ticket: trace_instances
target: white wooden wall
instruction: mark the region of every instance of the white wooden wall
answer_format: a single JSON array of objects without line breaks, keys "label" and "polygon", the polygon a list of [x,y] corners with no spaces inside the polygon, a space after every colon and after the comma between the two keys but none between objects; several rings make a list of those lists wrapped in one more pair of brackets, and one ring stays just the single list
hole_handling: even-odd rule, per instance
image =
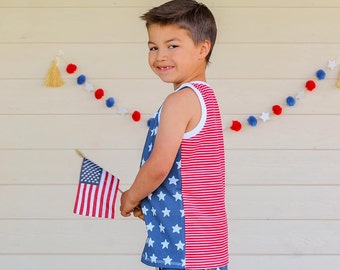
[{"label": "white wooden wall", "polygon": [[[72,212],[81,161],[74,151],[78,147],[89,157],[121,178],[123,190],[129,186],[138,170],[139,158],[146,131],[146,120],[158,107],[163,99],[171,90],[171,85],[164,85],[152,74],[147,65],[147,38],[143,23],[138,18],[144,11],[165,1],[137,0],[59,0],[0,0],[0,264],[2,270],[83,269],[103,268],[116,269],[149,269],[138,262],[145,236],[143,223],[135,218],[123,219],[117,212],[117,219],[112,221],[91,219],[74,216]],[[292,108],[284,107],[284,114],[254,128],[246,126],[241,133],[233,133],[228,128],[232,119],[244,120],[251,114],[259,115],[276,103],[283,104],[286,97],[304,89],[305,80],[315,78],[314,74],[317,69],[326,67],[328,60],[340,57],[340,0],[227,0],[205,0],[216,16],[219,29],[219,37],[208,72],[209,82],[216,90],[224,118],[227,159],[227,204],[230,223],[230,270],[289,270],[340,270],[340,90],[334,87],[340,66],[333,71],[327,71],[327,79],[319,83],[319,87],[314,93],[309,93]],[[44,79],[51,62],[59,50],[63,50],[66,61],[76,63],[80,73],[84,73],[95,87],[101,87],[121,105],[131,112],[136,109],[143,113],[143,121],[134,124],[129,115],[122,116],[95,99],[75,83],[75,77],[62,72],[65,82],[63,87],[54,89],[43,87]]]}]

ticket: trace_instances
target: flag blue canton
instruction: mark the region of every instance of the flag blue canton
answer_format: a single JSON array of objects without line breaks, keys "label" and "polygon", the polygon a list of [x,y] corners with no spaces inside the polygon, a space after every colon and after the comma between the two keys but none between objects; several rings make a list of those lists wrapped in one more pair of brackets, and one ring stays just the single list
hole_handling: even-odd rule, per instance
[{"label": "flag blue canton", "polygon": [[84,158],[81,171],[80,179],[80,183],[96,185],[99,185],[102,173],[102,168],[97,165],[91,161],[85,158]]}]

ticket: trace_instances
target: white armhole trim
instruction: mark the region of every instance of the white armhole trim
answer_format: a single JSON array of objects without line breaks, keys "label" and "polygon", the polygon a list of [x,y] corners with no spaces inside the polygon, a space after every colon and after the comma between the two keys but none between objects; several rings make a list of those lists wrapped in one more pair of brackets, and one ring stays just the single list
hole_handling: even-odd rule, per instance
[{"label": "white armhole trim", "polygon": [[184,88],[188,87],[192,89],[196,94],[199,100],[201,107],[201,118],[199,122],[195,128],[188,132],[184,133],[183,139],[188,139],[198,134],[203,128],[206,122],[207,116],[207,110],[206,105],[202,96],[199,90],[189,83],[186,83],[182,85],[175,91],[178,91]]}]

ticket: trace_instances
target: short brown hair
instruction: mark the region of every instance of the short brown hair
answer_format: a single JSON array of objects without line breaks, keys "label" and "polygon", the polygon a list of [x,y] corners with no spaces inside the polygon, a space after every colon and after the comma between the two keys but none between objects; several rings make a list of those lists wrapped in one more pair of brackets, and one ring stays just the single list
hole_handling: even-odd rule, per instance
[{"label": "short brown hair", "polygon": [[153,8],[141,16],[142,20],[146,21],[146,27],[147,27],[153,24],[167,25],[174,24],[188,31],[191,37],[196,45],[206,40],[209,40],[211,44],[211,48],[209,53],[206,57],[207,64],[209,62],[216,39],[217,33],[217,26],[212,12],[203,4],[193,0],[172,0],[160,6]]}]

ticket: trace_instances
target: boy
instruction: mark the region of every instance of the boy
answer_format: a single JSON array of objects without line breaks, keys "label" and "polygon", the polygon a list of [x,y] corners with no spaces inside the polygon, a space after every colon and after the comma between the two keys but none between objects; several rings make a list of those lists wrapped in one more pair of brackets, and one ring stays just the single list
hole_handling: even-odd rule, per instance
[{"label": "boy", "polygon": [[206,82],[205,71],[209,61],[216,38],[216,25],[213,15],[207,7],[192,0],[173,0],[151,10],[141,17],[146,23],[149,39],[149,66],[165,83],[172,83],[175,91],[169,95],[153,118],[149,120],[149,130],[142,157],[141,167],[130,189],[123,193],[121,199],[121,214],[127,218],[141,204],[148,235],[142,257],[142,262],[158,269],[215,269],[226,270],[228,262],[228,244],[227,221],[225,207],[225,164],[223,134],[220,112],[213,90]]}]

